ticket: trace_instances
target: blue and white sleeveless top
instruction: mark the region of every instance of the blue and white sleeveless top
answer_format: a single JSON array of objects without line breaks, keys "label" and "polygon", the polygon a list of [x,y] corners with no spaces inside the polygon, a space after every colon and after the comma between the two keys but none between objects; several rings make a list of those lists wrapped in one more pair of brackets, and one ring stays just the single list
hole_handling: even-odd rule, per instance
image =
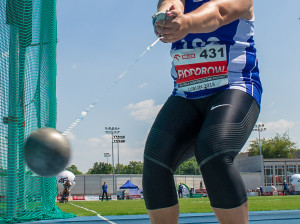
[{"label": "blue and white sleeveless top", "polygon": [[[254,34],[254,20],[247,20],[242,18],[225,25],[210,33],[189,34],[184,38],[172,44],[171,53],[173,60],[171,74],[174,80],[174,89],[172,95],[184,97],[190,99],[195,99],[205,97],[225,89],[238,89],[245,92],[254,97],[260,106],[262,90],[260,79],[257,59],[253,36]],[[185,13],[191,12],[210,0],[186,0],[185,7]]]}]

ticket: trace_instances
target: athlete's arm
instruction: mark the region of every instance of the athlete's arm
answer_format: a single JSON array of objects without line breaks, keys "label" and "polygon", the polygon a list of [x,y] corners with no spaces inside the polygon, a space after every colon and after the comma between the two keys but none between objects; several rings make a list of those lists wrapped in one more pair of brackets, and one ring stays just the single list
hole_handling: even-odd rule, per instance
[{"label": "athlete's arm", "polygon": [[211,0],[190,13],[184,14],[178,6],[174,4],[170,8],[170,10],[167,14],[168,17],[172,18],[172,20],[167,20],[162,28],[162,23],[157,24],[157,30],[161,32],[163,37],[162,41],[167,42],[174,42],[179,40],[185,37],[189,33],[208,33],[213,31],[224,25],[231,23],[231,22],[240,18],[252,19],[253,15],[253,0]]}]

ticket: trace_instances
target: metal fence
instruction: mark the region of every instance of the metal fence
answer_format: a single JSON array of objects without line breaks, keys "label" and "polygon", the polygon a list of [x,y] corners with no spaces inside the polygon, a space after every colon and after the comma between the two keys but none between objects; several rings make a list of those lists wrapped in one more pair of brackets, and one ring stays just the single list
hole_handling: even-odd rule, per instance
[{"label": "metal fence", "polygon": [[[75,185],[71,192],[72,195],[98,195],[102,194],[102,186],[105,181],[108,186],[108,194],[113,194],[113,175],[77,175],[75,179],[76,184]],[[198,189],[200,188],[200,184],[201,180],[205,189],[205,185],[201,175],[174,175],[175,185],[178,185],[179,183],[183,183],[191,188]],[[129,180],[140,188],[142,188],[142,174],[138,175],[115,175],[115,185],[116,187],[115,192],[119,190],[122,185],[126,183],[127,180]],[[255,173],[240,173],[245,183],[247,189],[255,189],[261,185],[260,180],[261,172]],[[220,190],[222,187],[220,185]]]}]

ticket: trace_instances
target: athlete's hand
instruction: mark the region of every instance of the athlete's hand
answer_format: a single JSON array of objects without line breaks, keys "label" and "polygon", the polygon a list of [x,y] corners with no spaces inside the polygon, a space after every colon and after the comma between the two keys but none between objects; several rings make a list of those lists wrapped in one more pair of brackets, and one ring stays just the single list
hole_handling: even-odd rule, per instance
[{"label": "athlete's hand", "polygon": [[167,13],[168,19],[164,21],[157,21],[156,25],[156,29],[162,36],[161,42],[162,41],[166,43],[170,43],[175,42],[185,37],[188,33],[188,19],[186,15],[181,12],[181,11],[176,9],[174,5],[172,5]]}]

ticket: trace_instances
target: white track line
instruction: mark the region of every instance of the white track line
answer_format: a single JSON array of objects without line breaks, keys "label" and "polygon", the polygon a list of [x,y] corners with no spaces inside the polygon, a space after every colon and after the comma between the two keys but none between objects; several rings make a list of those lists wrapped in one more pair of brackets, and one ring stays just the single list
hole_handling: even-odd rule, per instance
[{"label": "white track line", "polygon": [[85,210],[88,211],[89,211],[96,214],[97,216],[98,217],[103,220],[111,224],[117,224],[113,222],[100,215],[100,214],[93,210],[91,210],[81,206],[79,206],[70,202],[68,203],[70,204]]}]

